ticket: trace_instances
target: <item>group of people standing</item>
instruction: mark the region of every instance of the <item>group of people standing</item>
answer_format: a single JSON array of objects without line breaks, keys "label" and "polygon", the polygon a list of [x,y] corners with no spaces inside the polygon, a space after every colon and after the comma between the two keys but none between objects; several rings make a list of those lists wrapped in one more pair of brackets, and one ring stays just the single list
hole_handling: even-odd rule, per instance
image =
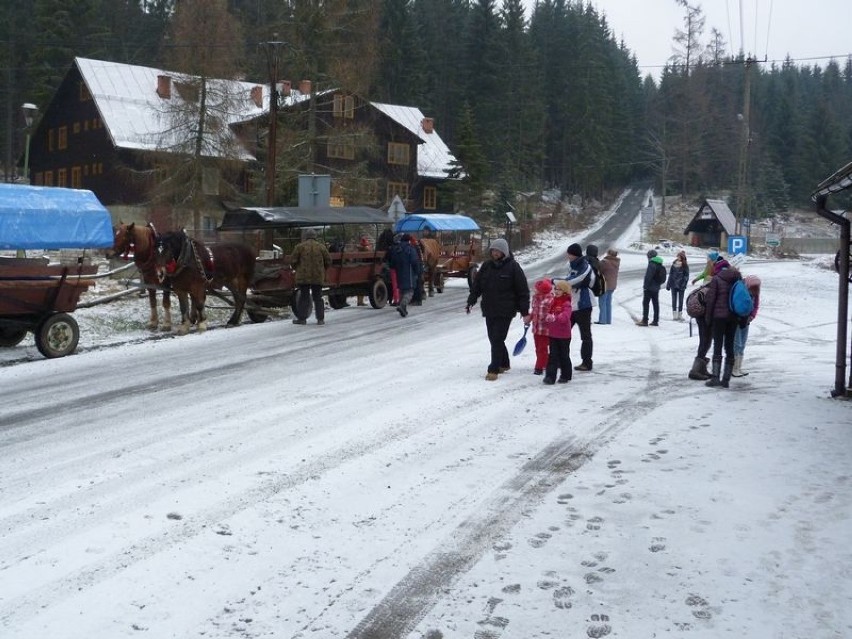
[{"label": "group of people standing", "polygon": [[[750,324],[756,317],[759,309],[761,281],[756,275],[748,275],[743,278],[739,270],[731,264],[716,250],[708,252],[706,268],[691,282],[695,284],[704,281],[703,288],[704,311],[695,318],[698,329],[699,343],[695,359],[687,377],[692,379],[705,381],[707,386],[728,388],[731,377],[741,377],[749,374],[741,369]],[[731,288],[736,281],[742,278],[753,301],[753,309],[747,317],[739,317],[731,310],[729,301]],[[707,355],[712,344],[712,361]],[[707,363],[711,363],[711,371],[707,370]]]},{"label": "group of people standing", "polygon": [[[544,384],[566,383],[572,379],[573,371],[592,371],[593,365],[592,312],[597,303],[592,290],[597,272],[602,275],[607,287],[599,296],[600,313],[596,324],[611,324],[612,293],[616,289],[620,262],[617,251],[611,248],[602,260],[598,260],[598,247],[589,244],[584,255],[580,244],[572,243],[567,250],[569,272],[565,278],[541,279],[535,282],[532,297],[523,269],[515,260],[506,241],[501,238],[492,242],[489,249],[491,259],[484,263],[472,285],[466,307],[468,313],[480,298],[492,355],[486,373],[486,380],[493,381],[510,369],[509,353],[505,343],[512,319],[519,313],[526,327],[532,327],[535,347],[534,375],[544,375]],[[706,279],[705,312],[697,318],[699,341],[698,352],[688,377],[705,380],[708,386],[728,387],[731,377],[743,376],[742,361],[749,325],[756,316],[759,305],[760,281],[755,275],[745,276],[744,281],[754,302],[754,308],[748,317],[739,317],[731,311],[728,299],[731,286],[742,274],[716,251],[711,251],[705,271],[692,280],[693,284]],[[672,320],[682,322],[685,299],[690,273],[686,252],[679,251],[667,272],[661,257],[653,249],[647,253],[648,265],[643,282],[643,317],[635,323],[641,326],[659,326],[659,292],[663,284],[671,294]],[[579,327],[581,363],[573,369],[570,356],[571,333],[574,325]],[[707,372],[708,354],[711,344],[713,348],[711,372]]]},{"label": "group of people standing", "polygon": [[[512,256],[507,241],[499,237],[489,247],[490,259],[481,266],[471,288],[466,307],[468,313],[480,298],[492,355],[486,373],[486,380],[493,381],[510,369],[509,354],[505,342],[512,319],[520,312],[526,327],[532,326],[536,352],[535,374],[544,375],[544,384],[565,383],[572,379],[573,371],[591,371],[593,366],[592,312],[598,301],[591,289],[599,272],[607,284],[606,306],[602,308],[597,323],[611,324],[611,293],[615,289],[620,262],[615,250],[609,250],[603,260],[598,260],[598,248],[594,245],[588,245],[584,256],[581,245],[573,243],[567,249],[568,275],[563,278],[537,280],[531,309],[531,297],[526,275]],[[574,326],[578,327],[581,344],[579,365],[574,368],[570,358],[571,333]]]}]

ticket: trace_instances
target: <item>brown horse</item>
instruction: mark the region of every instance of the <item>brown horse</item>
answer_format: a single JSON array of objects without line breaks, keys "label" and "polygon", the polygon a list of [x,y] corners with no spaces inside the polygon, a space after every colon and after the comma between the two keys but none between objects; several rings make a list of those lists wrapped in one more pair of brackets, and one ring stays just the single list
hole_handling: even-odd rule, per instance
[{"label": "brown horse", "polygon": [[179,298],[182,322],[179,334],[187,333],[192,323],[196,323],[199,332],[206,330],[206,316],[204,310],[207,291],[227,288],[233,296],[234,310],[227,323],[228,327],[239,325],[247,297],[247,290],[253,278],[256,261],[256,255],[250,247],[239,243],[222,243],[208,247],[181,231],[161,235],[157,240],[156,259],[158,279],[168,282]]},{"label": "brown horse", "polygon": [[151,224],[139,228],[133,223],[127,224],[121,223],[114,230],[114,243],[112,249],[107,252],[107,257],[125,255],[132,251],[134,262],[139,271],[143,283],[147,288],[150,310],[150,315],[147,327],[150,331],[160,328],[164,331],[171,331],[171,303],[170,292],[168,288],[162,288],[163,321],[161,328],[159,323],[157,303],[157,290],[159,286],[155,261],[155,248],[157,233]]},{"label": "brown horse", "polygon": [[440,242],[433,238],[421,238],[420,243],[422,250],[423,262],[424,282],[427,286],[428,296],[433,297],[436,286],[441,292],[442,288],[438,280],[440,277],[438,269],[442,248]]}]

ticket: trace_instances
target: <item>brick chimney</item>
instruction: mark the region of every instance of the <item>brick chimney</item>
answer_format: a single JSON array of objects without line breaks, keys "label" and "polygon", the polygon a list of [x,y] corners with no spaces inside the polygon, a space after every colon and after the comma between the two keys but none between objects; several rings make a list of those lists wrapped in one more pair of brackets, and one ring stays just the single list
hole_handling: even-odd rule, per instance
[{"label": "brick chimney", "polygon": [[279,90],[280,96],[286,97],[290,96],[292,88],[292,84],[290,80],[283,80],[278,83]]},{"label": "brick chimney", "polygon": [[161,99],[170,99],[171,95],[171,80],[170,76],[164,75],[157,75],[157,86],[156,91],[158,95]]},{"label": "brick chimney", "polygon": [[257,108],[262,108],[263,104],[263,87],[259,85],[254,85],[251,89],[250,93],[251,99]]},{"label": "brick chimney", "polygon": [[311,94],[311,84],[312,86],[311,80],[301,80],[299,84],[299,91],[301,94],[306,96]]},{"label": "brick chimney", "polygon": [[434,119],[430,117],[424,117],[421,124],[423,129],[424,133],[428,134],[432,134],[434,131]]}]

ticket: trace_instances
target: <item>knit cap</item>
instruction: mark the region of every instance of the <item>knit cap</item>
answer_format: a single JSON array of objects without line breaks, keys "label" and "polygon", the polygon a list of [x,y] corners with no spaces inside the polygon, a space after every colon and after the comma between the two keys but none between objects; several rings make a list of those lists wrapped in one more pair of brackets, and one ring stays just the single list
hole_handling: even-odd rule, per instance
[{"label": "knit cap", "polygon": [[508,242],[502,238],[497,238],[490,243],[489,250],[496,250],[500,252],[504,256],[508,256],[510,251],[509,250]]},{"label": "knit cap", "polygon": [[654,250],[652,249],[647,252],[647,258],[650,259],[658,256],[657,252]]},{"label": "knit cap", "polygon": [[553,288],[552,282],[548,279],[540,279],[535,283],[534,287],[537,292],[541,294],[545,295],[551,292]]},{"label": "knit cap", "polygon": [[570,244],[567,250],[567,254],[572,256],[579,257],[583,255],[582,249],[580,245],[576,243]]}]

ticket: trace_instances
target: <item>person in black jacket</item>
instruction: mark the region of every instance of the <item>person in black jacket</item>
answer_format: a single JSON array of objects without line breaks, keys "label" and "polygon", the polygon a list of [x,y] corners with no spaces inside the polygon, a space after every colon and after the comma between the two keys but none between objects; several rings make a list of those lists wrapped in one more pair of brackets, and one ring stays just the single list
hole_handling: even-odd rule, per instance
[{"label": "person in black jacket", "polygon": [[398,241],[394,237],[394,243],[388,253],[388,260],[390,267],[396,271],[398,285],[400,292],[400,298],[397,310],[404,319],[408,314],[408,306],[412,299],[415,287],[422,272],[422,264],[416,250],[410,243],[410,236],[406,233],[401,236]]},{"label": "person in black jacket", "polygon": [[466,310],[469,314],[471,307],[475,305],[478,299],[482,298],[481,308],[485,321],[491,349],[491,359],[487,369],[486,380],[493,381],[498,378],[498,374],[507,372],[510,368],[509,354],[505,342],[511,322],[517,313],[521,313],[525,326],[530,324],[530,292],[526,277],[522,269],[511,254],[506,239],[499,238],[491,242],[489,249],[491,259],[482,264],[473,283],[467,302]]},{"label": "person in black jacket", "polygon": [[648,264],[644,278],[643,285],[643,315],[642,320],[635,323],[639,326],[649,326],[648,319],[649,317],[649,305],[653,305],[653,320],[650,324],[650,326],[659,326],[659,291],[662,284],[666,282],[667,274],[662,259],[655,250],[649,250],[647,254],[648,260]]}]

